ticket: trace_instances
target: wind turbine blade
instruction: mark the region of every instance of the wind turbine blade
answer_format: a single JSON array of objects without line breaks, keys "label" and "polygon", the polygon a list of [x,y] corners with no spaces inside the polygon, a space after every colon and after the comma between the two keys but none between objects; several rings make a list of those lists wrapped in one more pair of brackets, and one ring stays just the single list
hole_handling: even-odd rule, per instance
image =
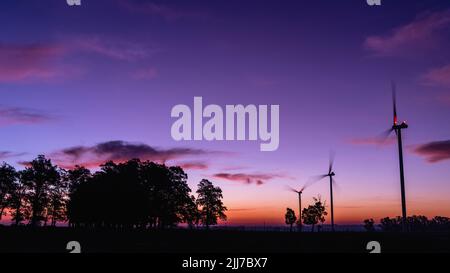
[{"label": "wind turbine blade", "polygon": [[336,190],[336,191],[340,191],[341,189],[340,185],[338,184],[334,177],[332,178],[333,188],[337,189]]},{"label": "wind turbine blade", "polygon": [[302,192],[307,188],[312,185],[311,184],[309,181],[307,181],[300,190],[300,192]]},{"label": "wind turbine blade", "polygon": [[395,140],[391,137],[391,133],[395,130],[393,128],[389,128],[378,136],[376,138],[376,144],[380,145],[389,144],[390,144],[390,141],[387,143],[388,140]]},{"label": "wind turbine blade", "polygon": [[328,176],[328,174],[323,174],[325,175],[320,175],[314,176],[309,179],[305,185],[305,188],[310,186],[316,183],[324,178]]},{"label": "wind turbine blade", "polygon": [[391,85],[392,89],[392,93],[393,111],[393,119],[394,125],[397,125],[398,120],[397,115],[396,97],[396,85],[392,80]]},{"label": "wind turbine blade", "polygon": [[331,150],[329,157],[329,165],[328,174],[330,174],[332,170],[334,162],[335,153],[332,151]]},{"label": "wind turbine blade", "polygon": [[293,192],[299,193],[299,191],[298,191],[293,188],[289,186],[286,186],[286,189]]}]

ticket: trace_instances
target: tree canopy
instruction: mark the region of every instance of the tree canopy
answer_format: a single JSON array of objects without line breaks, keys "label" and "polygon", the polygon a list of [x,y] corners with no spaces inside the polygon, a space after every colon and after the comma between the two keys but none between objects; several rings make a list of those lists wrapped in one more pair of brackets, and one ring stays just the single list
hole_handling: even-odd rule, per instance
[{"label": "tree canopy", "polygon": [[223,204],[222,190],[207,180],[202,180],[198,185],[197,198],[192,194],[187,181],[188,177],[182,168],[175,166],[170,167],[165,165],[147,161],[143,162],[138,159],[129,160],[121,163],[107,162],[100,166],[99,170],[94,173],[82,166],[76,166],[70,170],[61,169],[44,156],[40,155],[28,164],[24,170],[18,172],[11,166],[5,163],[0,166],[0,217],[9,212],[14,225],[18,225],[25,221],[32,226],[50,225],[55,226],[58,222],[68,222],[71,227],[104,228],[160,228],[173,227],[181,223],[185,223],[191,227],[196,226],[201,223],[207,227],[217,224],[219,219],[226,220],[226,208]]}]

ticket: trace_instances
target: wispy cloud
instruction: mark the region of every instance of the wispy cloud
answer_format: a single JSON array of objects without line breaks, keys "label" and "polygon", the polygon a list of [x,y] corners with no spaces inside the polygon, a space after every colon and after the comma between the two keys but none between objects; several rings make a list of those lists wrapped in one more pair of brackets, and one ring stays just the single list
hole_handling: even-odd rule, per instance
[{"label": "wispy cloud", "polygon": [[427,161],[431,163],[435,163],[446,160],[450,159],[450,140],[446,140],[442,141],[436,141],[423,144],[416,146],[412,149],[413,152],[419,155],[424,157]]},{"label": "wispy cloud", "polygon": [[437,99],[442,103],[447,104],[445,105],[450,105],[450,94],[446,93],[445,94],[441,94],[437,96]]},{"label": "wispy cloud", "polygon": [[133,76],[133,78],[141,80],[149,80],[154,79],[158,77],[158,72],[156,68],[153,68],[152,67],[148,68],[140,69],[134,72],[132,76]]},{"label": "wispy cloud", "polygon": [[[170,22],[186,19],[204,20],[210,17],[209,13],[205,11],[201,10],[195,10],[187,8],[182,9],[178,7],[174,7],[167,4],[162,4],[151,1],[122,0],[118,0],[119,4],[131,12],[160,17]],[[189,7],[189,5],[186,6]]]},{"label": "wispy cloud", "polygon": [[47,79],[54,77],[61,74],[61,72],[53,68],[52,63],[64,54],[64,48],[56,44],[0,44],[0,82],[14,82],[26,80]]},{"label": "wispy cloud", "polygon": [[[109,160],[116,162],[122,162],[130,159],[137,158],[144,160],[149,160],[164,163],[167,161],[213,154],[220,154],[220,152],[201,150],[202,149],[180,148],[175,148],[165,149],[153,147],[142,143],[133,143],[117,140],[119,141],[110,141],[101,143],[91,146],[80,146],[70,147],[53,153],[49,156],[55,159],[55,162],[62,167],[70,168],[76,165],[82,165],[90,168],[98,166]],[[203,167],[197,162],[186,163],[186,167],[196,168]]]},{"label": "wispy cloud", "polygon": [[386,146],[391,145],[395,143],[395,138],[393,137],[381,138],[383,137],[370,137],[366,138],[355,138],[351,139],[348,141],[350,144],[359,145],[371,145]]},{"label": "wispy cloud", "polygon": [[0,159],[12,158],[13,157],[17,157],[27,154],[25,153],[15,153],[8,151],[0,151]]},{"label": "wispy cloud", "polygon": [[450,87],[450,64],[437,68],[435,68],[430,70],[422,76],[422,81],[423,79],[424,84],[437,86]]},{"label": "wispy cloud", "polygon": [[[0,82],[46,81],[69,76],[78,75],[82,69],[65,62],[65,57],[80,53],[94,54],[104,56],[113,60],[128,61],[140,60],[151,56],[158,51],[154,46],[136,42],[128,41],[118,41],[112,38],[95,36],[82,37],[72,38],[52,43],[18,43],[10,44],[0,43]],[[146,70],[138,71],[137,77],[146,78],[153,78],[157,76],[156,70],[148,69]]]},{"label": "wispy cloud", "polygon": [[264,184],[270,180],[277,178],[281,178],[286,176],[280,174],[266,173],[228,173],[222,172],[224,173],[217,173],[213,175],[213,177],[222,179],[230,181],[239,182],[247,184],[253,184],[260,185]]},{"label": "wispy cloud", "polygon": [[146,58],[152,55],[156,50],[156,49],[138,42],[126,41],[121,40],[119,41],[107,37],[91,36],[87,36],[85,37],[79,37],[75,39],[69,41],[67,46],[76,51],[83,51],[89,53],[93,53],[101,55],[110,58],[118,60],[127,61],[132,61],[141,59]]},{"label": "wispy cloud", "polygon": [[12,107],[6,107],[0,106],[0,126],[3,126],[17,124],[32,124],[41,123],[49,121],[53,119],[52,117],[42,112],[35,110],[26,108]]},{"label": "wispy cloud", "polygon": [[193,170],[204,170],[208,169],[209,166],[208,165],[206,162],[198,162],[192,161],[194,162],[184,162],[174,164],[177,165],[184,169]]},{"label": "wispy cloud", "polygon": [[441,38],[442,32],[448,32],[450,24],[450,10],[445,11],[429,13],[424,13],[418,16],[411,22],[405,25],[393,29],[389,34],[377,36],[371,36],[367,38],[364,43],[364,46],[379,56],[388,56],[404,54],[413,50],[428,49],[434,48],[438,43]]}]

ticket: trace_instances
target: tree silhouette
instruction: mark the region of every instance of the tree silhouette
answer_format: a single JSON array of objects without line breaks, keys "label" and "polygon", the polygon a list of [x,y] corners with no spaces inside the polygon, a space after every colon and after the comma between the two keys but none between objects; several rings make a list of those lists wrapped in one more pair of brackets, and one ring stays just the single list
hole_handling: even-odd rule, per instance
[{"label": "tree silhouette", "polygon": [[290,209],[292,208],[287,208],[286,210],[285,219],[285,223],[290,226],[290,232],[292,232],[293,224],[296,222],[297,218],[295,214],[294,210]]},{"label": "tree silhouette", "polygon": [[201,220],[201,213],[198,208],[195,197],[191,195],[191,199],[189,203],[188,201],[186,204],[184,219],[185,220],[183,221],[187,223],[189,228],[197,227],[199,224]]},{"label": "tree silhouette", "polygon": [[26,201],[26,188],[22,182],[23,180],[23,171],[19,171],[18,174],[19,179],[15,181],[11,195],[11,199],[10,208],[11,209],[10,214],[12,217],[13,224],[16,226],[20,225],[23,221],[30,218],[30,210],[29,205]]},{"label": "tree silhouette", "polygon": [[228,209],[223,205],[222,198],[223,200],[222,190],[218,187],[216,187],[209,181],[203,178],[198,185],[198,190],[196,191],[198,195],[196,200],[197,204],[200,208],[200,221],[208,230],[210,225],[216,225],[218,220],[219,219],[224,220],[228,219],[224,212]]},{"label": "tree silhouette", "polygon": [[320,198],[321,197],[317,198],[313,198],[314,202],[314,204],[307,207],[302,210],[302,219],[304,224],[313,226],[312,227],[312,231],[314,232],[314,228],[319,222],[322,223],[325,221],[325,217],[327,214],[325,207],[325,204],[323,204]]},{"label": "tree silhouette", "polygon": [[18,175],[15,168],[5,163],[0,166],[0,221],[5,213],[5,210],[11,206],[12,202],[12,196],[14,192],[15,185]]},{"label": "tree silhouette", "polygon": [[[415,232],[423,232],[429,230],[450,230],[450,225],[446,227],[445,220],[450,218],[437,216],[430,221],[426,216],[418,215],[415,215],[407,217],[406,222],[407,230]],[[398,232],[402,230],[402,218],[398,216],[393,218],[386,217],[380,220],[380,225],[383,231],[390,232]]]},{"label": "tree silhouette", "polygon": [[52,164],[51,160],[40,154],[23,170],[18,172],[8,164],[4,163],[0,167],[0,217],[9,211],[14,225],[20,225],[24,220],[28,220],[28,224],[34,227],[44,225],[56,226],[58,222],[68,222],[71,227],[127,229],[138,228],[160,228],[173,227],[181,223],[185,223],[191,228],[202,224],[207,227],[217,224],[218,219],[226,220],[226,208],[223,204],[222,190],[207,180],[201,180],[197,191],[198,199],[193,196],[187,182],[188,177],[182,168],[175,166],[171,167],[148,161],[142,162],[138,159],[134,159],[118,164],[110,161],[100,166],[100,170],[92,174],[89,170],[81,166],[77,166],[73,169],[67,171]]},{"label": "tree silhouette", "polygon": [[39,155],[37,158],[30,162],[30,166],[25,169],[21,174],[22,182],[25,187],[26,193],[25,197],[29,203],[31,208],[30,223],[31,226],[39,226],[41,222],[46,220],[47,207],[51,198],[51,191],[55,188],[57,188],[60,181],[60,173],[57,167],[52,164],[50,159],[46,159],[44,155]]},{"label": "tree silhouette", "polygon": [[[80,188],[81,188],[92,179],[92,175],[89,169],[85,168],[86,167],[76,165],[72,170],[67,171],[65,178],[67,182],[68,186],[68,200],[67,204],[66,217],[69,221],[69,226],[75,227],[74,222],[79,223],[83,222],[82,220],[83,216],[79,213],[83,213],[84,209],[80,207],[79,197],[80,198],[79,194]],[[88,210],[88,208],[85,209]]]},{"label": "tree silhouette", "polygon": [[383,231],[389,231],[387,232],[393,231],[398,232],[402,230],[402,221],[401,217],[397,216],[396,218],[392,218],[386,217],[380,220],[380,226]]},{"label": "tree silhouette", "polygon": [[437,216],[430,221],[430,229],[436,231],[450,231],[450,218],[447,217]]},{"label": "tree silhouette", "polygon": [[187,183],[187,174],[179,167],[171,167],[147,161],[143,162],[137,159],[118,164],[108,162],[101,166],[101,170],[91,175],[87,170],[80,167],[68,172],[70,199],[68,206],[68,216],[70,225],[75,226],[119,228],[162,228],[175,226],[179,223],[185,222],[189,224],[195,224],[198,212],[194,197],[189,194],[191,190]]},{"label": "tree silhouette", "polygon": [[365,219],[364,222],[364,229],[365,227],[366,231],[371,232],[375,231],[375,229],[374,220],[372,219]]}]

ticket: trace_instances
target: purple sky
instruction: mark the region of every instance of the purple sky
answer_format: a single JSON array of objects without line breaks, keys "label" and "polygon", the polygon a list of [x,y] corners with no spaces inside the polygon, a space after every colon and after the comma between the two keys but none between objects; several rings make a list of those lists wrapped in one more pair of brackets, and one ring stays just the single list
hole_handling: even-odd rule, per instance
[{"label": "purple sky", "polygon": [[[410,126],[404,136],[408,214],[450,215],[449,184],[450,130],[450,2],[433,0],[421,1],[383,1],[382,7],[370,7],[362,0],[334,1],[194,1],[82,0],[82,7],[68,7],[64,0],[33,1],[19,0],[3,0],[0,7],[0,158],[20,168],[20,164],[43,152],[63,166],[76,163],[96,164],[106,159],[122,160],[134,156],[186,166],[192,189],[203,178],[208,178],[224,189],[225,203],[229,208],[229,224],[282,223],[286,206],[297,209],[296,196],[285,190],[286,185],[299,188],[311,176],[327,172],[329,149],[336,151],[335,167],[339,186],[335,199],[336,223],[353,223],[369,217],[395,216],[400,214],[400,193],[396,147],[392,145],[374,145],[375,137],[388,128],[392,121],[390,81],[395,80],[398,87],[398,111],[400,120],[406,119]],[[205,104],[280,104],[280,148],[274,152],[259,152],[259,142],[176,142],[170,137],[171,109],[176,104],[193,105],[193,96],[202,96]],[[305,191],[305,204],[318,194],[328,201],[328,184],[323,181]]]}]

